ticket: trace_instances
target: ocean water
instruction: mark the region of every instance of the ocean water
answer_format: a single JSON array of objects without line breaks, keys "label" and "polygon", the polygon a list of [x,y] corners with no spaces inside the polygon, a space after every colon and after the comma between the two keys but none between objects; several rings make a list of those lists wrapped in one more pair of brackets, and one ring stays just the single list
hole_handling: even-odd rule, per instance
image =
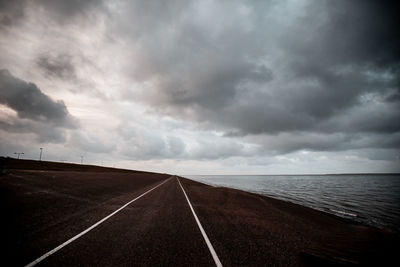
[{"label": "ocean water", "polygon": [[296,203],[352,220],[368,225],[391,230],[400,234],[400,175],[395,175],[359,174],[357,175],[211,175],[190,175],[185,177],[211,185],[216,186],[221,186],[239,189]]}]

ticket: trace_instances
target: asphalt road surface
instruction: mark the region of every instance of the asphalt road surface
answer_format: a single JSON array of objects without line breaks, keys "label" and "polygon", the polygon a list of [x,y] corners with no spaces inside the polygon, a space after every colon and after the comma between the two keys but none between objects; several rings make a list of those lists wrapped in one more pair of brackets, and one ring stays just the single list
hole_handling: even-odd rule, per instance
[{"label": "asphalt road surface", "polygon": [[[395,258],[395,246],[399,244],[397,236],[391,233],[351,223],[330,215],[301,206],[233,189],[216,188],[175,176],[145,173],[110,173],[51,171],[12,171],[0,178],[0,205],[1,211],[2,261],[8,266],[24,266],[32,262],[40,266],[213,266],[217,263],[205,241],[205,234],[223,266],[298,266],[385,265]],[[60,249],[36,262],[34,261],[61,245]],[[193,213],[194,211],[204,229],[202,233]],[[193,207],[192,211],[184,194],[183,188]],[[75,237],[72,241],[64,246],[63,243]],[[124,207],[131,200],[135,201]]]}]

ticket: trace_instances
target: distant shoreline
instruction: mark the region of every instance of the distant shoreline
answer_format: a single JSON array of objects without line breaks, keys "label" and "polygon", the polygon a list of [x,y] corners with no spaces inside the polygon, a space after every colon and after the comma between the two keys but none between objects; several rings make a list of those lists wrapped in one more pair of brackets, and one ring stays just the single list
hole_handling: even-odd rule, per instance
[{"label": "distant shoreline", "polygon": [[332,175],[336,176],[355,175],[399,175],[400,177],[400,173],[334,173],[330,174],[327,173],[323,174],[187,174],[179,175],[183,177],[188,176],[327,176]]}]

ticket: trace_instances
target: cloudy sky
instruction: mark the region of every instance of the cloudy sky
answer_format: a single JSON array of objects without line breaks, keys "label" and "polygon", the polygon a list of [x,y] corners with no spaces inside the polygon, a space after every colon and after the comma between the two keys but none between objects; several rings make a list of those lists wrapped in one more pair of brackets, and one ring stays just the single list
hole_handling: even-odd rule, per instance
[{"label": "cloudy sky", "polygon": [[388,1],[344,0],[228,1],[151,0],[129,1],[0,0],[0,156],[15,156],[13,152],[24,152],[23,158],[38,159],[41,146],[44,160],[79,162],[83,154],[85,163],[181,174],[277,174],[373,172],[400,172],[400,65],[399,6]]}]

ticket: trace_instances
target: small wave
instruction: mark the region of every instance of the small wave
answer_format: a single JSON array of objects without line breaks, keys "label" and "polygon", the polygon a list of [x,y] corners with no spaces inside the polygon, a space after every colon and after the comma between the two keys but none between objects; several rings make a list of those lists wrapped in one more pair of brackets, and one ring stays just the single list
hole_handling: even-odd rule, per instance
[{"label": "small wave", "polygon": [[353,217],[357,217],[357,214],[350,213],[348,212],[342,211],[331,209],[330,209],[331,211],[336,213],[344,215]]}]

